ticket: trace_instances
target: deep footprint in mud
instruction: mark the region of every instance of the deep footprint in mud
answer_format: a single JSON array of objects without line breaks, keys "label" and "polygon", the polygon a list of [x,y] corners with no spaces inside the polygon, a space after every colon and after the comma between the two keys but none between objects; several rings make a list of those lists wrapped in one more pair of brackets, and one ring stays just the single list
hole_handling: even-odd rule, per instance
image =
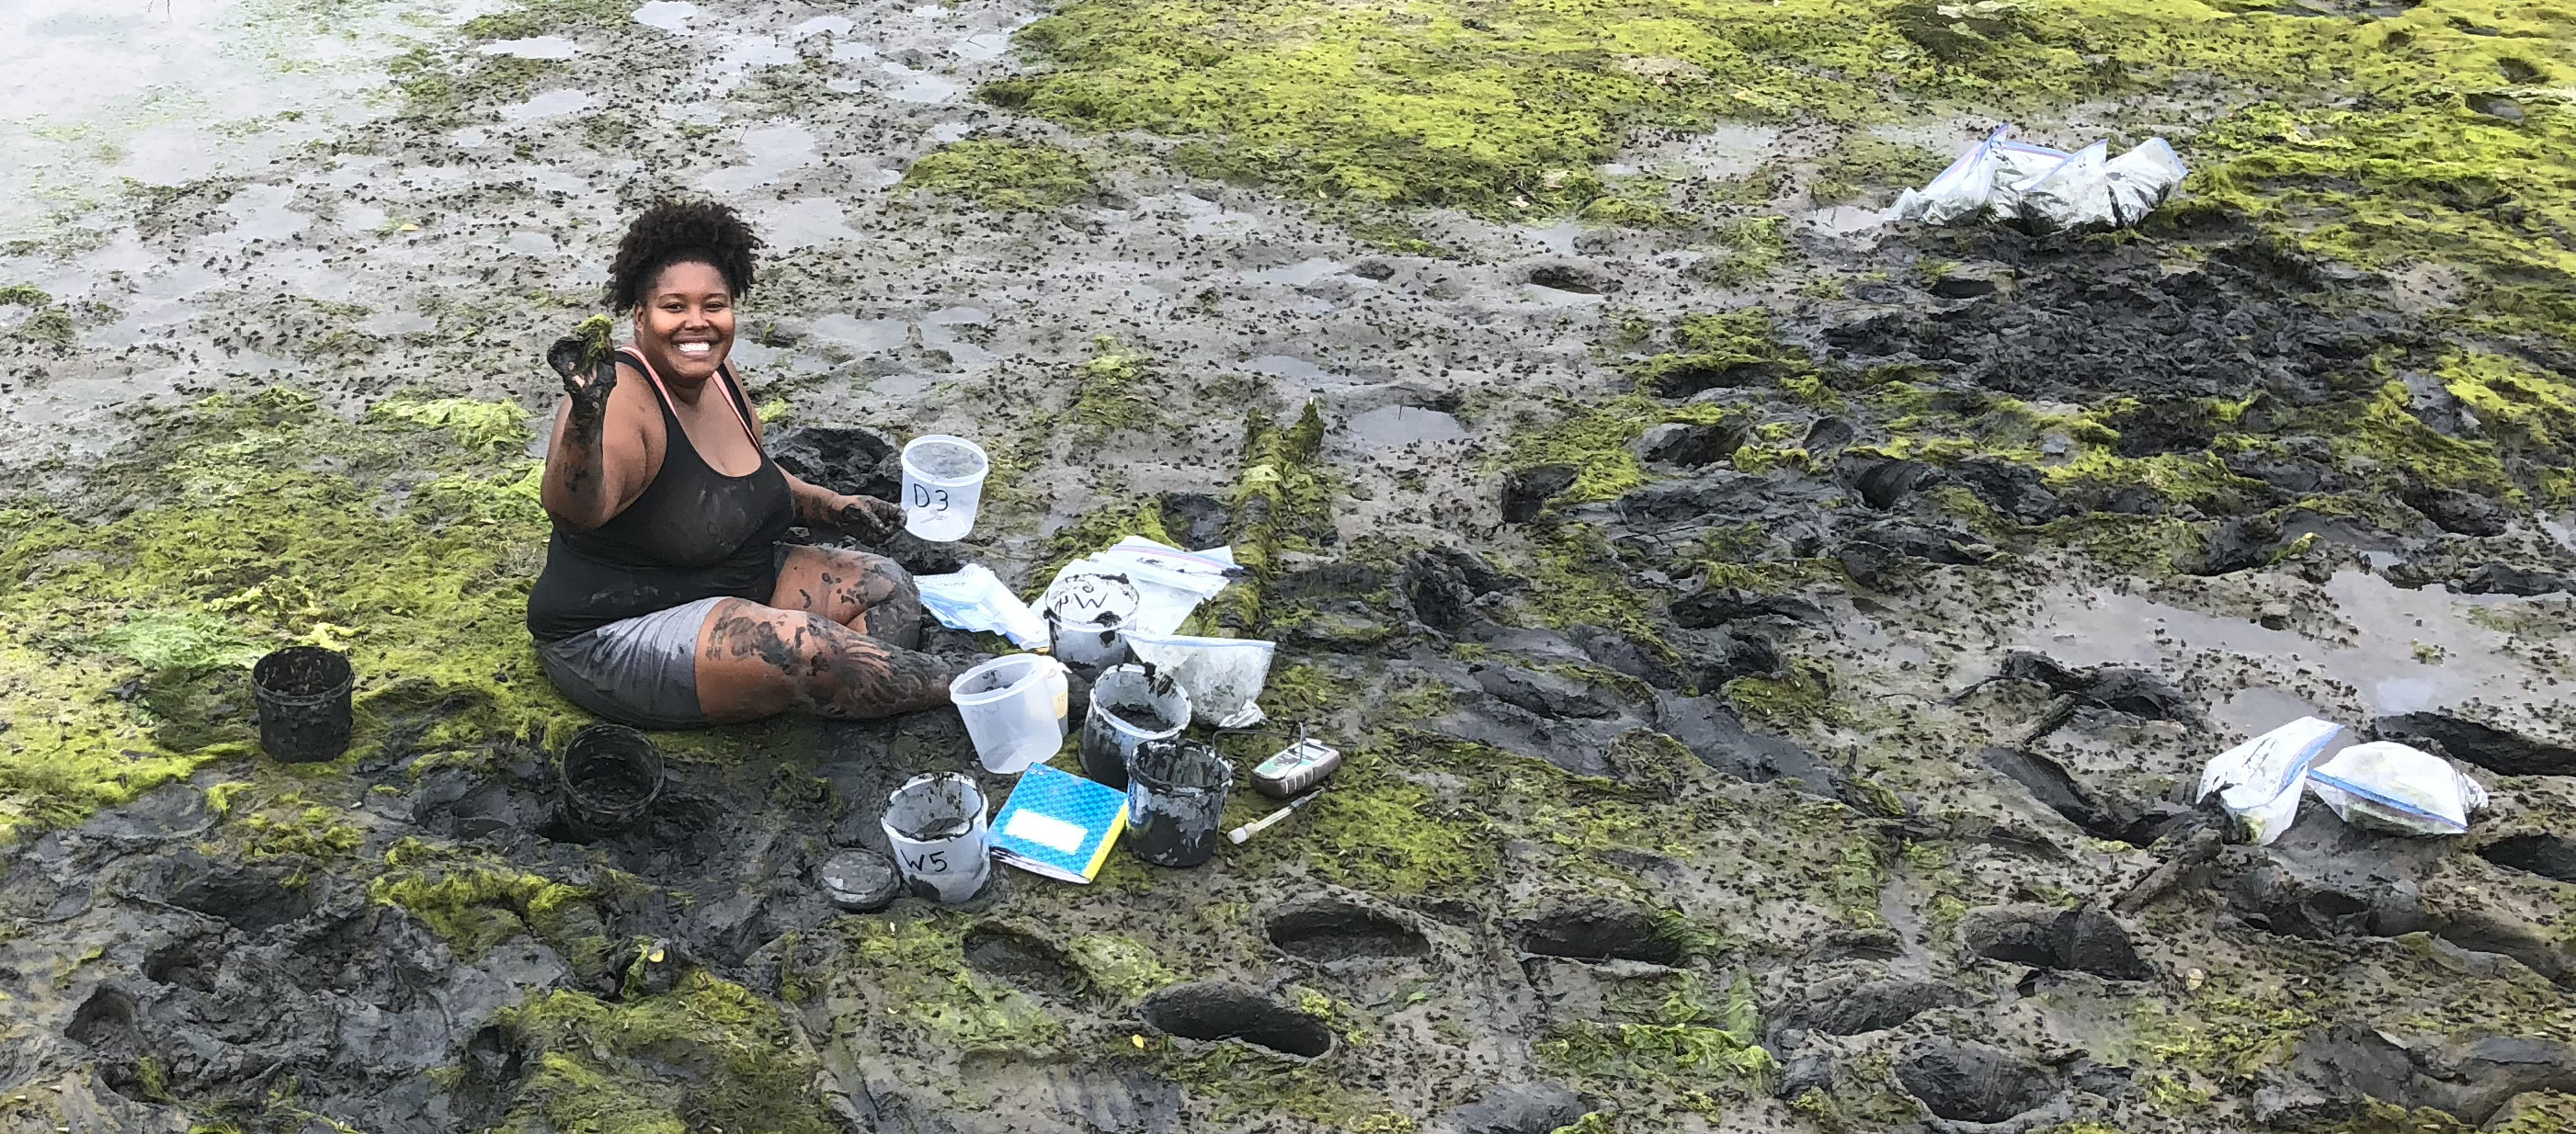
[{"label": "deep footprint in mud", "polygon": [[1688,959],[1688,948],[1671,937],[1655,917],[1642,910],[1609,902],[1588,902],[1557,909],[1519,923],[1519,949],[1530,955],[1590,961],[1627,960],[1677,967]]},{"label": "deep footprint in mud", "polygon": [[1178,1038],[1212,1041],[1235,1039],[1288,1055],[1311,1058],[1327,1054],[1334,1045],[1333,1033],[1322,1018],[1279,1004],[1251,990],[1216,982],[1198,982],[1169,987],[1148,998],[1141,1009],[1145,1024]]},{"label": "deep footprint in mud", "polygon": [[1898,1078],[1909,1092],[1940,1118],[1961,1122],[2000,1123],[2043,1106],[2057,1093],[2045,1070],[1993,1047],[1972,1043],[1935,1040],[1918,1049],[1895,1067]]},{"label": "deep footprint in mud", "polygon": [[962,944],[964,959],[979,973],[1030,992],[1059,999],[1075,997],[1085,985],[1079,969],[1053,944],[1015,930],[988,925],[968,933]]},{"label": "deep footprint in mud", "polygon": [[1422,956],[1430,952],[1430,942],[1419,930],[1386,913],[1348,902],[1326,901],[1293,906],[1274,914],[1267,925],[1268,938],[1282,951],[1307,960],[1327,962],[1366,958]]},{"label": "deep footprint in mud", "polygon": [[2576,885],[2576,841],[2557,835],[2541,833],[2512,836],[2478,847],[2476,853],[2491,863]]}]

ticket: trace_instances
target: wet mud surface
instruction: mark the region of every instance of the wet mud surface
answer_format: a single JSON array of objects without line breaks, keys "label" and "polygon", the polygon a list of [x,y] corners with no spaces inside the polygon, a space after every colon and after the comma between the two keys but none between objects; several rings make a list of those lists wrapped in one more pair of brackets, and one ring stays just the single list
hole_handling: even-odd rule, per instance
[{"label": "wet mud surface", "polygon": [[[1161,135],[1075,132],[977,90],[1028,74],[1035,5],[176,2],[146,18],[38,3],[14,58],[54,87],[12,131],[26,195],[0,211],[0,840],[0,1132],[1290,1131],[1294,1132],[2556,1130],[2576,1121],[2576,594],[2576,333],[2466,308],[2457,266],[2363,267],[2322,253],[2215,182],[2146,233],[2105,239],[1871,228],[1854,216],[1904,179],[1862,171],[1847,122],[1639,131],[1589,178],[1673,168],[1671,226],[1416,208],[1397,237],[1276,185],[1214,176]],[[772,245],[735,349],[783,466],[846,491],[892,494],[904,438],[954,432],[995,457],[974,536],[878,549],[920,574],[981,562],[1033,595],[1056,564],[1130,533],[1236,552],[1254,576],[1205,606],[1193,630],[1279,641],[1263,706],[1282,732],[1216,738],[1238,781],[1303,727],[1347,756],[1312,807],[1189,870],[1148,866],[1121,847],[1089,887],[1007,870],[959,906],[899,895],[881,814],[913,775],[961,771],[998,802],[954,712],[655,735],[663,761],[568,805],[557,757],[588,718],[548,690],[517,623],[545,534],[525,481],[556,387],[539,354],[587,309],[624,216],[675,191],[737,202]],[[2463,837],[2408,839],[2346,826],[2316,803],[2271,847],[2238,845],[2188,796],[2210,754],[2305,713],[2451,757],[2494,797]],[[291,641],[346,648],[360,671],[349,754],[289,768],[257,754],[248,664]],[[2168,132],[2195,162],[2194,104],[2135,94],[2042,114],[2041,132]],[[2532,55],[2461,111],[2524,132],[2558,121],[2565,50]],[[1987,12],[1956,26],[1894,6],[1912,49],[1954,53],[2047,30]],[[144,47],[208,59],[180,79],[147,62],[75,90],[91,52]],[[1869,135],[1947,150],[1987,123],[1924,113]],[[2444,204],[2546,229],[2464,174]],[[999,644],[931,628],[924,649],[965,663]],[[2403,13],[2316,5],[2261,20],[2393,20]],[[1220,830],[1280,806],[1235,790]]]}]

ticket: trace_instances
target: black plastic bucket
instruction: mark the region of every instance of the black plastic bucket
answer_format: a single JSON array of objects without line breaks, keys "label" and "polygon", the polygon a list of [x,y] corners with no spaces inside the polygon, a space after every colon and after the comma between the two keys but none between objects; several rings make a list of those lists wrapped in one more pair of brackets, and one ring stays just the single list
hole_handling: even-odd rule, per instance
[{"label": "black plastic bucket", "polygon": [[567,826],[579,836],[594,837],[626,828],[648,813],[664,785],[664,762],[656,746],[642,732],[620,725],[593,725],[579,731],[563,751],[557,765],[561,815]]},{"label": "black plastic bucket", "polygon": [[1129,846],[1146,862],[1169,867],[1190,867],[1208,861],[1219,844],[1222,815],[1232,782],[1232,766],[1210,746],[1193,741],[1160,740],[1142,743],[1129,764],[1128,802]]},{"label": "black plastic bucket", "polygon": [[353,670],[347,658],[339,652],[315,646],[295,646],[272,652],[260,659],[251,671],[262,749],[281,762],[317,762],[335,759],[345,752],[350,742]]}]

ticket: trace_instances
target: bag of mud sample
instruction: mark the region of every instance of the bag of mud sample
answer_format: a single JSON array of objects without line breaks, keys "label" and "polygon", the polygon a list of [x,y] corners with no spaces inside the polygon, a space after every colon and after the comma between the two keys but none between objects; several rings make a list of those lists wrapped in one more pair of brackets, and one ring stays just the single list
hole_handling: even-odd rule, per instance
[{"label": "bag of mud sample", "polygon": [[2293,823],[2311,764],[2343,727],[2314,717],[2302,717],[2228,750],[2207,763],[2195,799],[2200,801],[2216,793],[2225,809],[2236,819],[2248,841],[2268,846]]},{"label": "bag of mud sample", "polygon": [[1045,622],[1005,586],[990,570],[978,564],[969,564],[956,573],[914,578],[922,603],[943,626],[962,631],[989,631],[1003,634],[1025,649],[1041,649],[1049,644],[1049,631]]},{"label": "bag of mud sample", "polygon": [[2438,756],[2403,744],[2382,741],[2353,745],[2309,772],[2308,787],[2348,824],[2404,835],[2455,835],[2465,833],[2470,815],[2485,806],[2488,797],[2483,787]]},{"label": "bag of mud sample", "polygon": [[2010,223],[2038,235],[2062,231],[2095,231],[2134,226],[2169,197],[2188,172],[2171,145],[2157,137],[2113,159],[2103,141],[2072,153],[2008,139],[2008,124],[1966,151],[1923,190],[1905,190],[1883,217],[1935,224],[1959,224],[1981,219]]},{"label": "bag of mud sample", "polygon": [[1265,715],[1255,702],[1264,687],[1276,644],[1269,641],[1192,636],[1131,633],[1125,638],[1136,660],[1168,675],[1188,693],[1194,721],[1220,728],[1243,728],[1263,722]]}]

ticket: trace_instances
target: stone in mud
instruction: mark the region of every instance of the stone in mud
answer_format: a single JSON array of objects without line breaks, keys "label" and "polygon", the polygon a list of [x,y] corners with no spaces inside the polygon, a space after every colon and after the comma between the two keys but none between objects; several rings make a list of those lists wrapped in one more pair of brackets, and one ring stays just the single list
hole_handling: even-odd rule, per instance
[{"label": "stone in mud", "polygon": [[1168,492],[1158,497],[1158,507],[1165,531],[1173,537],[1184,550],[1202,550],[1222,545],[1226,542],[1225,527],[1229,516],[1223,501],[1214,496],[1202,493]]},{"label": "stone in mud", "polygon": [[1747,431],[1739,425],[1727,424],[1703,425],[1683,423],[1665,423],[1649,428],[1633,445],[1634,450],[1641,460],[1690,468],[1699,468],[1727,461],[1743,447]]},{"label": "stone in mud", "polygon": [[1991,295],[2010,286],[2013,275],[2011,268],[2001,264],[1988,262],[1957,265],[1942,273],[1930,289],[1934,295],[1952,299],[1967,299]]},{"label": "stone in mud", "polygon": [[2066,514],[2067,510],[2047,487],[2044,473],[2029,464],[1992,457],[1978,456],[1962,460],[1949,471],[1952,478],[1963,484],[1988,506],[2025,524],[2042,524]]},{"label": "stone in mud", "polygon": [[2324,439],[2304,436],[2285,438],[2270,446],[2246,449],[2227,454],[2225,462],[2230,472],[2239,477],[2260,481],[2278,491],[2293,496],[2347,491],[2351,485],[2334,468],[2334,458]]},{"label": "stone in mud", "polygon": [[1957,1122],[1987,1124],[2002,1123],[2043,1107],[2060,1094],[2047,1069],[1985,1044],[1935,1039],[1915,1046],[1895,1068],[1899,1082],[1937,1117]]},{"label": "stone in mud", "polygon": [[1396,266],[1383,260],[1366,260],[1352,267],[1349,272],[1362,278],[1378,282],[1383,282],[1392,278],[1397,272]]},{"label": "stone in mud", "polygon": [[1418,622],[1446,633],[1459,633],[1480,616],[1471,609],[1478,599],[1518,584],[1518,580],[1494,570],[1479,555],[1462,548],[1437,546],[1423,549],[1410,558],[1401,577],[1401,586]]},{"label": "stone in mud", "polygon": [[1486,1089],[1477,1099],[1431,1122],[1425,1128],[1427,1134],[1547,1134],[1577,1123],[1588,1109],[1581,1097],[1556,1083],[1509,1083]]},{"label": "stone in mud", "polygon": [[2510,525],[2512,514],[2501,504],[2489,497],[2457,489],[2428,489],[2406,494],[2404,502],[2445,531],[2457,534],[2481,537],[2502,535]]},{"label": "stone in mud", "polygon": [[806,426],[772,432],[765,442],[770,456],[783,470],[810,483],[842,493],[896,499],[901,490],[900,448],[873,431],[859,428],[819,427]]},{"label": "stone in mud", "polygon": [[1961,920],[1959,936],[1969,952],[1988,959],[2055,970],[2085,972],[2109,980],[2134,981],[2154,979],[2155,971],[2138,955],[2125,930],[2110,914],[2094,907],[2065,910],[2035,904],[1974,908]]},{"label": "stone in mud", "polygon": [[1852,423],[1840,417],[1826,416],[1815,420],[1803,436],[1801,447],[1811,454],[1820,456],[1837,451],[1850,444],[1857,436],[1857,429]]},{"label": "stone in mud", "polygon": [[1525,278],[1531,285],[1574,294],[1591,295],[1612,293],[1621,289],[1621,283],[1616,279],[1578,265],[1566,263],[1551,263],[1540,265],[1532,269]]},{"label": "stone in mud", "polygon": [[1657,688],[1672,689],[1682,681],[1681,675],[1656,652],[1626,633],[1608,627],[1580,625],[1569,628],[1567,635],[1590,661],[1618,673],[1643,680]]},{"label": "stone in mud", "polygon": [[2554,833],[2534,833],[2506,837],[2478,847],[2476,853],[2492,863],[2563,882],[2576,883],[2576,841]]},{"label": "stone in mud", "polygon": [[1927,565],[1966,565],[1984,562],[1993,553],[1975,538],[1964,533],[1904,523],[1886,522],[1866,528],[1852,536],[1833,553],[1853,581],[1876,590],[1892,590],[1916,577]]},{"label": "stone in mud", "polygon": [[2576,578],[2544,570],[2500,563],[2488,563],[2476,568],[2459,584],[2463,593],[2526,596],[2576,592]]},{"label": "stone in mud", "polygon": [[1579,469],[1572,464],[1547,464],[1512,471],[1505,476],[1500,498],[1502,514],[1505,522],[1524,523],[1536,518],[1547,502],[1574,485]]},{"label": "stone in mud", "polygon": [[2534,739],[2512,732],[2434,711],[2380,717],[2372,724],[2376,737],[2420,746],[2435,745],[2441,753],[2505,775],[2576,775],[2576,748]]},{"label": "stone in mud", "polygon": [[2104,832],[2115,830],[2117,826],[2062,766],[2042,754],[2017,748],[1990,746],[1979,753],[1983,762],[2027,789],[2035,799],[2089,834],[2110,839]]},{"label": "stone in mud", "polygon": [[1761,594],[1736,588],[1705,587],[1673,601],[1668,609],[1676,624],[1686,629],[1707,629],[1727,626],[1738,621],[1777,619],[1811,625],[1822,625],[1827,620],[1824,611],[1814,603],[1790,596]]},{"label": "stone in mud", "polygon": [[1703,691],[1715,691],[1736,678],[1755,676],[1776,676],[1783,672],[1784,664],[1776,645],[1764,636],[1737,632],[1710,635],[1706,643],[1690,650],[1693,687]]},{"label": "stone in mud", "polygon": [[1695,476],[1651,484],[1622,496],[1615,504],[1615,515],[1636,528],[1657,530],[1669,539],[1695,528],[1752,524],[1800,556],[1824,539],[1825,504],[1844,493],[1837,485],[1815,477],[1751,474],[1715,468]]},{"label": "stone in mud", "polygon": [[1310,961],[1327,962],[1427,955],[1432,947],[1422,931],[1393,913],[1353,902],[1328,899],[1294,903],[1271,914],[1265,931],[1272,944],[1284,952]]},{"label": "stone in mud", "polygon": [[1679,697],[1666,694],[1659,697],[1657,729],[1681,743],[1711,769],[1747,782],[1796,781],[1802,790],[1814,795],[1837,797],[1843,781],[1829,766],[1791,738],[1753,732],[1745,727],[1736,712],[1715,696]]},{"label": "stone in mud", "polygon": [[2277,1127],[2294,1127],[2345,1121],[2366,1112],[2373,1101],[2412,1109],[2426,1101],[2417,1089],[2417,1070],[2410,1054],[2379,1031],[2356,1023],[2335,1023],[2302,1034],[2280,1073],[2285,1082],[2258,1090],[2252,1111],[2258,1122]]},{"label": "stone in mud", "polygon": [[2112,448],[2119,456],[2137,458],[2173,453],[2206,452],[2218,433],[2210,411],[2200,401],[2188,399],[2162,399],[2145,402],[2109,417],[2103,424],[2119,434]]},{"label": "stone in mud", "polygon": [[1965,1001],[1965,993],[1950,983],[1916,980],[1894,980],[1826,990],[1812,995],[1809,1003],[1791,1010],[1784,1019],[1784,1024],[1834,1036],[1850,1036],[1894,1028],[1934,1008],[1957,1006]]},{"label": "stone in mud", "polygon": [[1596,683],[1575,680],[1550,673],[1509,666],[1477,665],[1472,670],[1480,686],[1490,695],[1544,717],[1600,719],[1618,714],[1620,704]]},{"label": "stone in mud", "polygon": [[1879,459],[1846,457],[1836,466],[1837,479],[1857,493],[1868,507],[1882,511],[1893,509],[1917,491],[1941,479],[1939,471],[1926,463],[1907,459]]},{"label": "stone in mud", "polygon": [[1238,1040],[1291,1056],[1315,1057],[1327,1054],[1334,1047],[1334,1033],[1322,1018],[1278,1003],[1250,989],[1212,980],[1169,986],[1147,997],[1139,1009],[1147,1026],[1179,1038],[1206,1041]]}]

